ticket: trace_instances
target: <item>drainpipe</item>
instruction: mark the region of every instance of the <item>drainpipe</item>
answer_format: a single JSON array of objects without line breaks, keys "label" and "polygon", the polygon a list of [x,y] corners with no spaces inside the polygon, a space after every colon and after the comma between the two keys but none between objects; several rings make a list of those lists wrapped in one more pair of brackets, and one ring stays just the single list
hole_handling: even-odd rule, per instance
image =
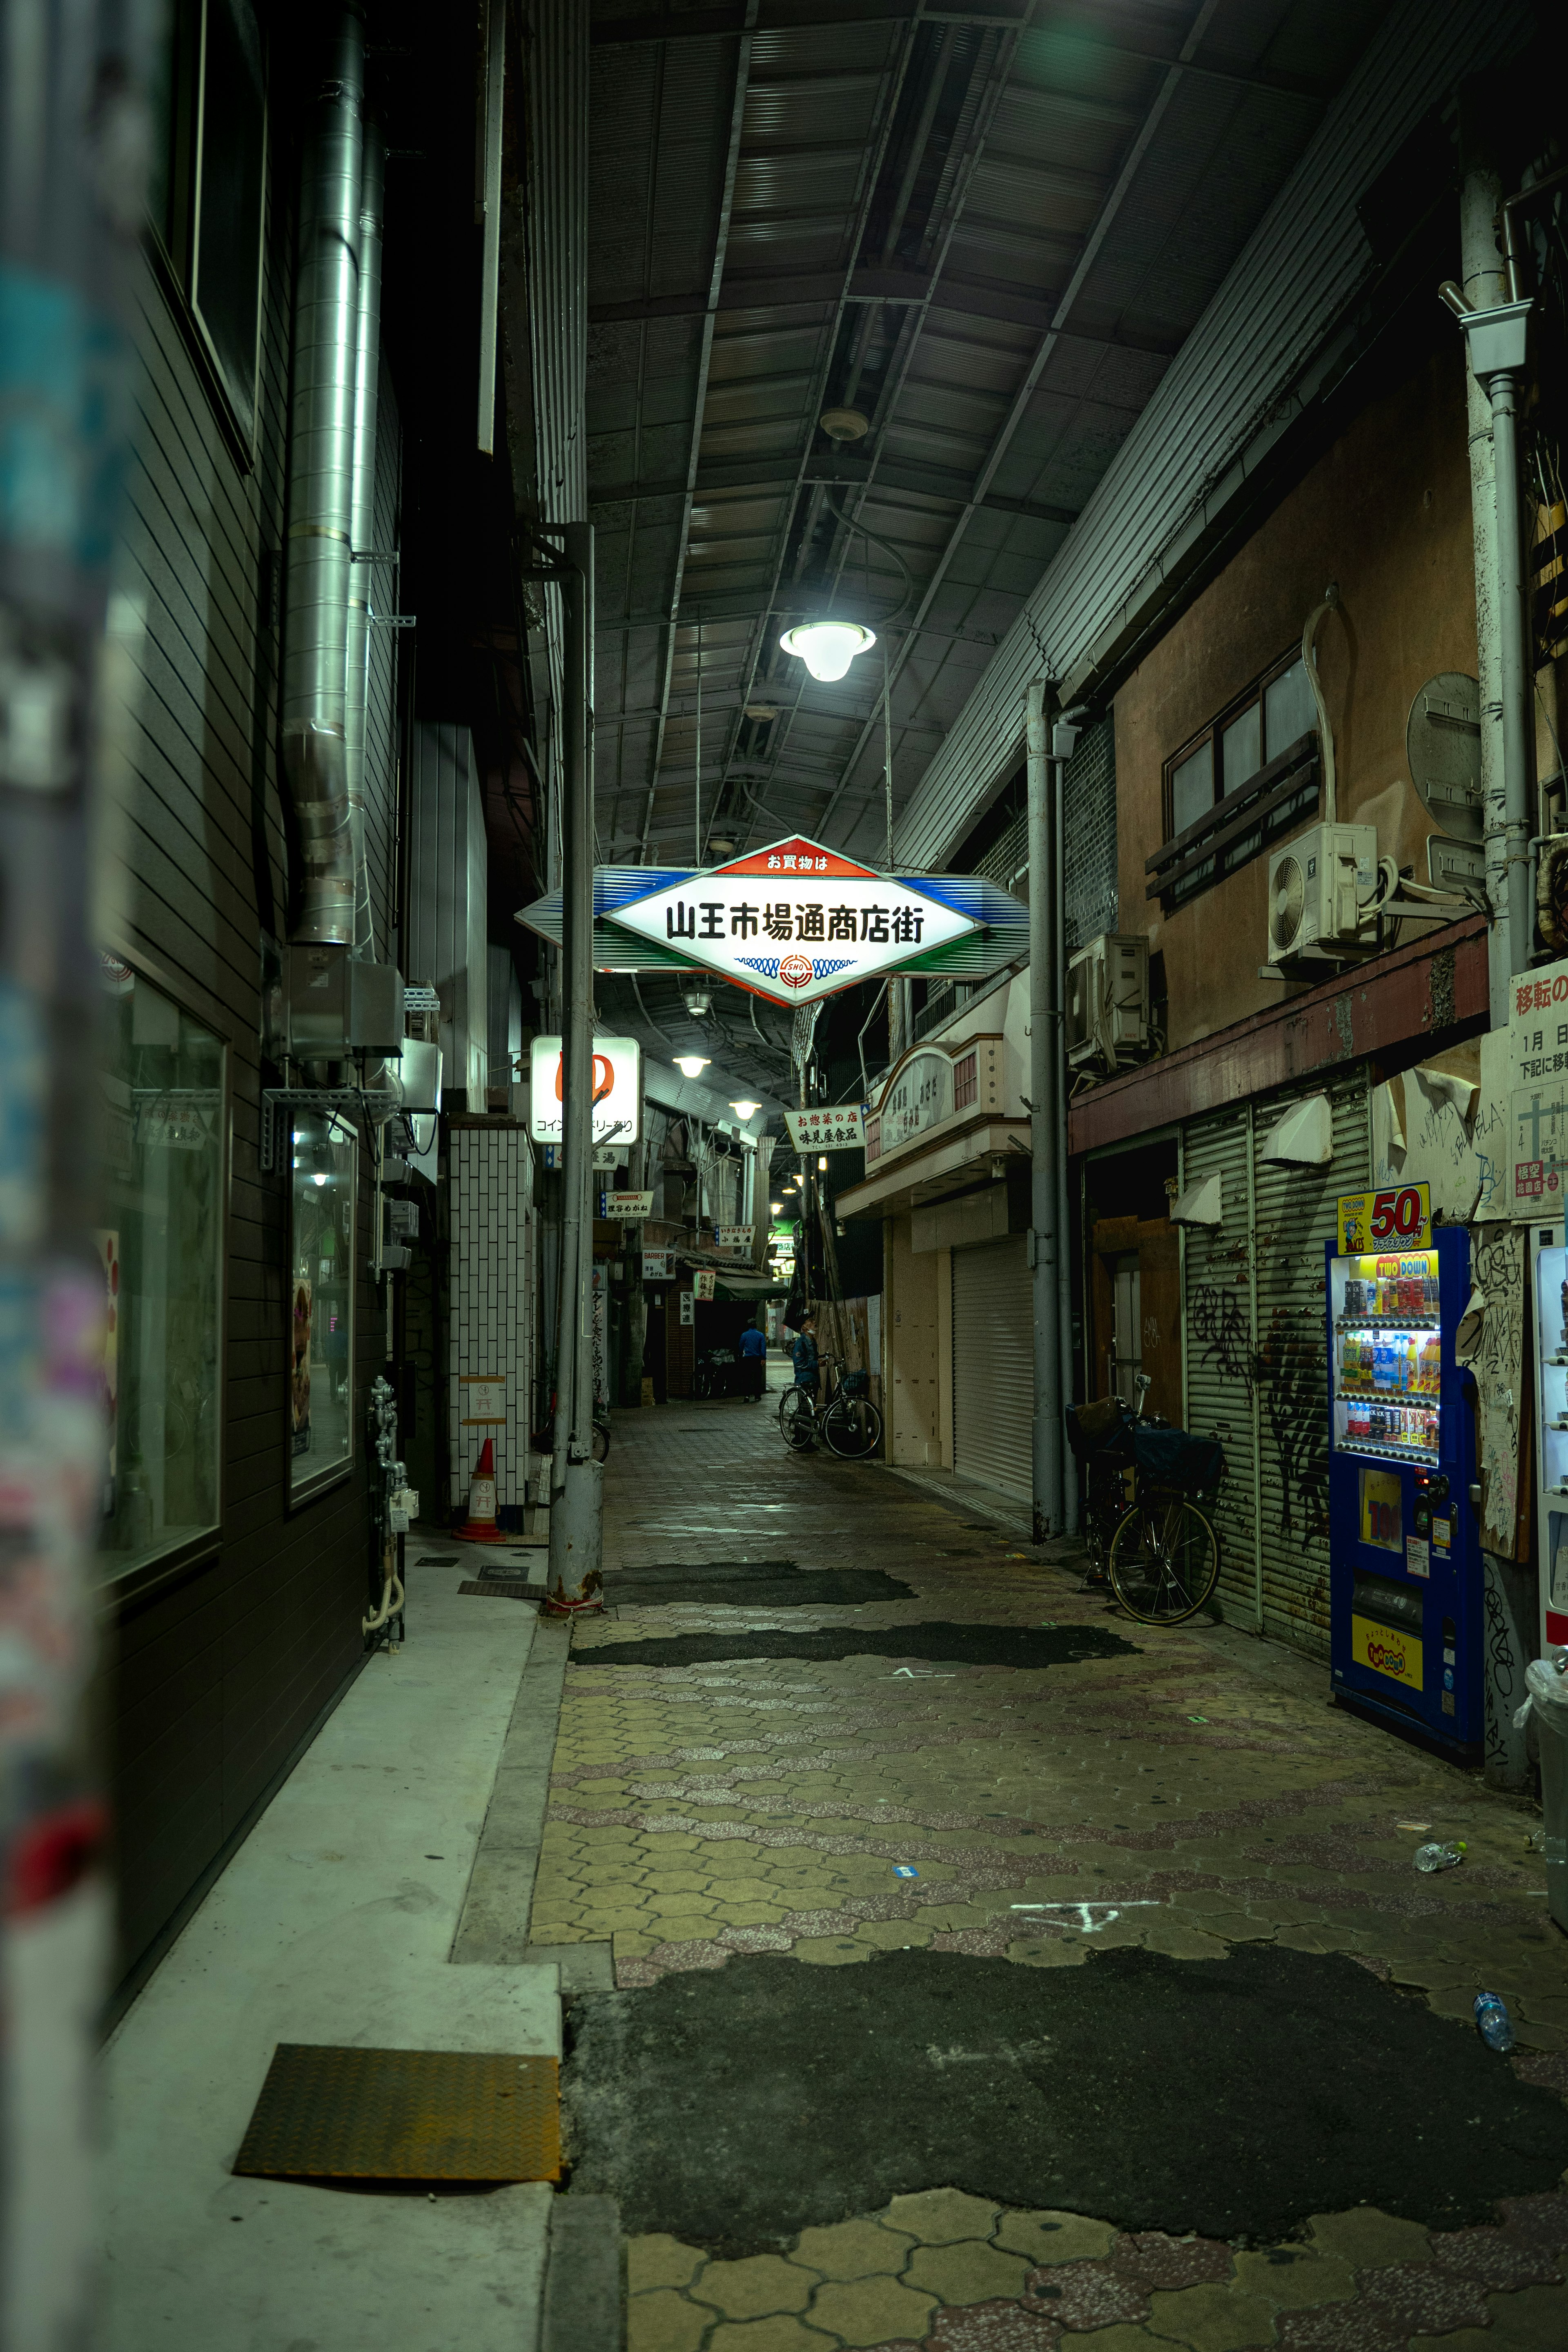
[{"label": "drainpipe", "polygon": [[[1439,291],[1466,333],[1470,375],[1489,405],[1494,472],[1494,538],[1495,629],[1502,779],[1501,827],[1496,823],[1495,794],[1488,797],[1489,887],[1495,860],[1503,868],[1502,897],[1493,896],[1493,940],[1507,951],[1500,1014],[1497,953],[1492,960],[1492,1015],[1494,1027],[1509,1018],[1509,978],[1529,965],[1534,913],[1529,874],[1532,776],[1531,708],[1532,679],[1525,613],[1523,520],[1518,440],[1518,395],[1527,357],[1528,322],[1532,305],[1529,299],[1475,308],[1451,280]],[[1482,698],[1483,752],[1489,710]]]},{"label": "drainpipe", "polygon": [[[1062,1408],[1072,1401],[1074,1385],[1068,1181],[1068,1092],[1065,1060],[1065,1008],[1067,1001],[1065,791],[1065,771],[1080,730],[1072,713],[1073,724],[1058,719],[1052,727],[1049,779],[1052,801],[1052,915],[1055,953],[1052,971],[1054,1012],[1048,1028],[1048,1045],[1054,1085],[1054,1151],[1057,1179],[1059,1400]],[[1073,1532],[1079,1526],[1079,1484],[1077,1461],[1065,1444],[1061,1450],[1064,1530]]]},{"label": "drainpipe", "polygon": [[281,694],[283,761],[301,839],[304,896],[293,934],[298,940],[350,946],[353,940],[355,877],[347,775],[345,688],[350,572],[360,223],[363,168],[363,26],[357,5],[343,9],[331,37],[327,71],[308,118],[301,176],[294,312],[286,612]]},{"label": "drainpipe", "polygon": [[1039,1543],[1066,1530],[1059,1265],[1062,1242],[1057,1158],[1058,1130],[1056,977],[1058,959],[1056,932],[1055,831],[1049,749],[1051,688],[1044,679],[1031,681],[1026,694],[1027,816],[1029,865],[1031,1219],[1027,1260],[1031,1268],[1034,1395],[1032,1434],[1032,1538]]},{"label": "drainpipe", "polygon": [[364,124],[359,223],[359,260],[351,512],[352,564],[346,604],[345,716],[345,773],[354,871],[353,952],[373,961],[375,951],[364,833],[364,807],[371,587],[376,574],[375,506],[384,193],[385,142],[381,128],[373,119]]},{"label": "drainpipe", "polygon": [[557,1361],[557,1402],[549,1536],[547,1611],[562,1614],[595,1602],[602,1579],[603,1470],[593,1458],[592,1217],[594,813],[593,741],[595,532],[588,523],[564,526],[563,768],[563,1062],[561,1299]]},{"label": "drainpipe", "polygon": [[[1509,985],[1514,963],[1508,840],[1508,793],[1503,737],[1504,698],[1500,662],[1495,450],[1490,400],[1473,370],[1467,369],[1467,399],[1478,653],[1480,760],[1488,896],[1494,914],[1489,935],[1490,1012],[1494,1028],[1508,1023]],[[1473,154],[1467,164],[1460,198],[1462,288],[1457,315],[1488,312],[1509,299],[1496,224],[1503,193],[1500,177],[1483,154]]]}]

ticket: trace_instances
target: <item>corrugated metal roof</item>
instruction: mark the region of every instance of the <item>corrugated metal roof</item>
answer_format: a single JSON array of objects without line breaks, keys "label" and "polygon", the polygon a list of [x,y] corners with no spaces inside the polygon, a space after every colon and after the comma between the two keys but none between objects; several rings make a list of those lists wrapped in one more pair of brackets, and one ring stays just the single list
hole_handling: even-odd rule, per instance
[{"label": "corrugated metal roof", "polygon": [[1056,674],[1069,679],[1215,478],[1287,390],[1367,272],[1372,259],[1355,214],[1356,201],[1428,108],[1461,77],[1503,55],[1525,35],[1531,15],[1523,0],[1409,0],[1388,21],[1102,478],[1069,540],[1049,567],[923,777],[898,826],[899,856],[914,864],[938,864],[989,796],[1022,739],[1022,698],[1046,648]]},{"label": "corrugated metal roof", "polygon": [[[781,628],[829,596],[879,626],[895,673],[895,794],[934,808],[960,770],[946,734],[988,689],[996,649],[1061,558],[1071,518],[1100,496],[1187,338],[1314,131],[1322,98],[1276,82],[1306,78],[1319,92],[1341,83],[1383,11],[1338,0],[1220,0],[1192,73],[1167,74],[1192,26],[1191,0],[1147,0],[1135,10],[1016,32],[899,17],[753,34],[595,41],[590,168],[590,488],[600,526],[600,700],[627,714],[600,734],[600,833],[653,843],[689,833],[696,782],[690,698],[698,622],[703,635],[703,802],[732,838],[796,822],[871,843],[881,822],[880,648],[836,686],[820,686],[776,648]],[[817,423],[832,404],[861,407],[872,429],[837,451]],[[1076,271],[1069,331],[1041,343]],[[747,719],[747,701],[777,707],[777,719]]]}]

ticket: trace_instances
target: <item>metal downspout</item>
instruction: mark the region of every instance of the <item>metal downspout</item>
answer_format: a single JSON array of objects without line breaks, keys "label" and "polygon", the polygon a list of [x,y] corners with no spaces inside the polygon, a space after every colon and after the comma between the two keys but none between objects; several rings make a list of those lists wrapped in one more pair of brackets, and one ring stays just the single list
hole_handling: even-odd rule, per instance
[{"label": "metal downspout", "polygon": [[1053,994],[1057,958],[1054,938],[1054,830],[1050,787],[1047,681],[1031,681],[1026,695],[1027,804],[1029,868],[1030,1120],[1032,1170],[1029,1263],[1031,1268],[1034,1393],[1032,1429],[1032,1536],[1037,1543],[1065,1531],[1061,1384],[1058,1184],[1055,1156],[1058,1129]]},{"label": "metal downspout", "polygon": [[[1072,1401],[1075,1382],[1071,1282],[1068,1084],[1065,1061],[1066,951],[1065,865],[1065,781],[1067,759],[1056,747],[1056,730],[1048,771],[1052,802],[1052,919],[1054,932],[1053,993],[1047,1041],[1054,1087],[1055,1132],[1053,1140],[1058,1192],[1058,1252],[1059,1391],[1058,1412]],[[1078,1464],[1064,1444],[1060,1451],[1062,1486],[1062,1528],[1074,1533],[1079,1526]]]},{"label": "metal downspout", "polygon": [[345,691],[351,542],[359,236],[363,163],[363,26],[357,5],[343,9],[331,37],[326,75],[308,113],[300,188],[298,266],[295,284],[286,609],[281,698],[283,761],[302,843],[303,887],[296,939],[350,946],[353,938],[354,866],[347,780]]},{"label": "metal downspout", "polygon": [[[1465,371],[1478,655],[1480,760],[1488,896],[1495,916],[1489,935],[1489,983],[1492,1026],[1507,1025],[1511,959],[1501,670],[1500,651],[1495,462],[1491,407],[1485,389],[1467,364]],[[1463,295],[1472,310],[1487,310],[1507,299],[1506,282],[1497,233],[1497,217],[1503,193],[1500,176],[1489,164],[1476,158],[1467,167],[1460,194],[1461,274]]]},{"label": "metal downspout", "polygon": [[365,839],[365,788],[371,591],[376,573],[375,515],[380,326],[385,139],[373,118],[364,123],[359,224],[359,257],[351,519],[352,559],[346,609],[345,708],[345,767],[354,873],[353,952],[374,959],[375,948]]},{"label": "metal downspout", "polygon": [[593,1458],[594,1429],[592,1160],[593,1156],[594,674],[595,532],[590,523],[569,523],[563,531],[565,562],[563,962],[564,985],[562,1262],[562,1300],[557,1363],[557,1399],[549,1538],[547,1609],[567,1612],[595,1598],[602,1568],[603,1471]]}]

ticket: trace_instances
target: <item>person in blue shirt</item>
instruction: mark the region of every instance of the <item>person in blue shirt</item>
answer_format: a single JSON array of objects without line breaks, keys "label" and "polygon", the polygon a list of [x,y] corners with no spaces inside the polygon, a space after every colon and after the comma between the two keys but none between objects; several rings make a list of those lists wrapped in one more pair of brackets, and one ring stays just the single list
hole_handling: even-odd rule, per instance
[{"label": "person in blue shirt", "polygon": [[739,1341],[742,1373],[741,1391],[747,1401],[760,1401],[765,1391],[767,1343],[764,1332],[754,1324],[742,1330]]},{"label": "person in blue shirt", "polygon": [[819,1362],[816,1335],[815,1318],[808,1314],[805,1318],[794,1342],[792,1353],[795,1383],[808,1391],[815,1402],[818,1387]]}]

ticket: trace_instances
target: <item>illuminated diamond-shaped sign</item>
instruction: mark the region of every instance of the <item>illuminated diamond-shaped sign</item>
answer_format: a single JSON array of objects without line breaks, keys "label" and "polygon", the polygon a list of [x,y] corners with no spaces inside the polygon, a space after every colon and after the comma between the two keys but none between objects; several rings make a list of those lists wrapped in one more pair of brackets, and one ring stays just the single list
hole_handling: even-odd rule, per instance
[{"label": "illuminated diamond-shaped sign", "polygon": [[975,931],[976,920],[907,881],[879,874],[809,840],[796,835],[710,870],[684,876],[607,909],[612,923],[646,941],[784,1004],[808,1003],[906,963]]}]

